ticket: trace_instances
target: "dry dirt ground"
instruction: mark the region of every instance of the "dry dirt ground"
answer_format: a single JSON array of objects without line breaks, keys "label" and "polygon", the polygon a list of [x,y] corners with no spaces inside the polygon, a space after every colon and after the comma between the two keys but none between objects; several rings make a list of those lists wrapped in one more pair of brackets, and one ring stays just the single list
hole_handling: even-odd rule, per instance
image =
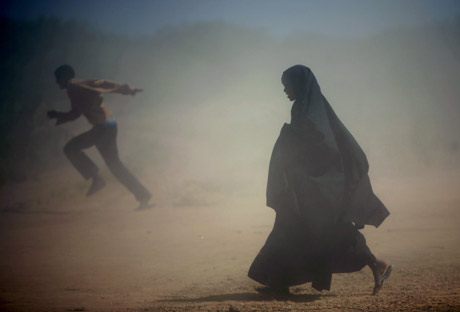
[{"label": "dry dirt ground", "polygon": [[[1,190],[0,237],[0,311],[460,311],[460,195],[458,191],[460,178],[445,176],[436,182],[419,177],[396,181],[374,180],[374,188],[393,213],[379,229],[367,228],[363,231],[372,250],[379,257],[393,263],[393,273],[378,296],[371,296],[373,281],[368,267],[357,273],[334,275],[331,292],[316,292],[308,284],[290,289],[293,295],[285,300],[278,301],[260,296],[254,289],[258,285],[246,277],[248,267],[263,244],[273,224],[274,212],[264,206],[263,188],[258,192],[222,194],[205,184],[183,183],[188,192],[181,193],[163,180],[161,186],[144,179],[154,192],[156,207],[146,211],[134,211],[136,203],[125,189],[112,180],[104,190],[90,198],[84,198],[86,183],[73,188],[66,179],[52,179],[7,186]],[[200,192],[206,194],[205,199],[193,196]]]}]

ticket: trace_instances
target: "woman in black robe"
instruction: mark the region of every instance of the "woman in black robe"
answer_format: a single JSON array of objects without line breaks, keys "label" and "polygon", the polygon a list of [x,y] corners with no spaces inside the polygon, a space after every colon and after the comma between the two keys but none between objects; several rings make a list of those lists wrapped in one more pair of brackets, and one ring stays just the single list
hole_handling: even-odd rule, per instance
[{"label": "woman in black robe", "polygon": [[358,230],[367,225],[379,226],[390,213],[373,192],[368,175],[368,165],[366,157],[359,145],[338,118],[322,93],[314,75],[308,67],[297,65],[286,70],[282,76],[282,82],[289,99],[294,102],[291,111],[291,123],[283,126],[271,156],[267,188],[267,205],[277,211],[274,227],[265,244],[250,267],[248,276],[267,287],[257,289],[262,293],[276,295],[289,295],[289,287],[312,281],[312,287],[318,290],[330,290],[332,273],[342,273],[360,271],[366,264],[372,269],[375,283],[373,294],[377,294],[384,282],[391,272],[392,267],[374,256],[366,244],[365,238]]}]

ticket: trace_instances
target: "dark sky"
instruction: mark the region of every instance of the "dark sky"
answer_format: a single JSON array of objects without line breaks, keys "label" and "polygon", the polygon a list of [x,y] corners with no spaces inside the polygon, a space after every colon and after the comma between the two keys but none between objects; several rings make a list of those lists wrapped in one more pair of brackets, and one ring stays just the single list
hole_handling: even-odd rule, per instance
[{"label": "dark sky", "polygon": [[65,19],[73,19],[85,21],[102,29],[119,33],[143,35],[153,33],[156,29],[169,25],[200,21],[225,21],[233,24],[266,29],[281,36],[297,30],[340,36],[347,35],[357,36],[369,34],[383,29],[407,25],[413,25],[458,17],[460,16],[460,1],[456,0],[311,0],[295,0],[276,1],[270,0],[133,0],[129,1],[117,0],[42,0],[38,1],[22,0],[2,1],[1,14],[15,18],[35,18],[41,16],[56,16]]}]

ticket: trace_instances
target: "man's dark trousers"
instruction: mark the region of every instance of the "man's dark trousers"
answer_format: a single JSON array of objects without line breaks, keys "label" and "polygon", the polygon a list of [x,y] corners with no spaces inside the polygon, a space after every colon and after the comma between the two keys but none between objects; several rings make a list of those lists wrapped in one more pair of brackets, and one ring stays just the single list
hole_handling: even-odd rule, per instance
[{"label": "man's dark trousers", "polygon": [[115,122],[109,122],[99,125],[95,125],[92,129],[73,138],[65,145],[64,152],[67,157],[84,178],[87,179],[94,177],[98,172],[98,168],[94,163],[82,150],[89,148],[95,145],[99,151],[105,162],[112,173],[128,190],[132,192],[138,201],[146,200],[151,195],[148,191],[126,167],[119,158],[116,141],[117,131],[117,126]]}]

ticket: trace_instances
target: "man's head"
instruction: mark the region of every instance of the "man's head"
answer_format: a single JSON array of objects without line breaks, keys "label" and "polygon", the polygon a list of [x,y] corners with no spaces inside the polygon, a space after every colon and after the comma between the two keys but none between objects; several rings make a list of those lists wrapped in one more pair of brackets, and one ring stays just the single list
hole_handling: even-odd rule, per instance
[{"label": "man's head", "polygon": [[67,87],[69,80],[75,77],[75,72],[73,68],[69,65],[65,64],[60,66],[55,70],[54,75],[55,73],[56,82],[59,86],[62,89],[68,88]]}]

